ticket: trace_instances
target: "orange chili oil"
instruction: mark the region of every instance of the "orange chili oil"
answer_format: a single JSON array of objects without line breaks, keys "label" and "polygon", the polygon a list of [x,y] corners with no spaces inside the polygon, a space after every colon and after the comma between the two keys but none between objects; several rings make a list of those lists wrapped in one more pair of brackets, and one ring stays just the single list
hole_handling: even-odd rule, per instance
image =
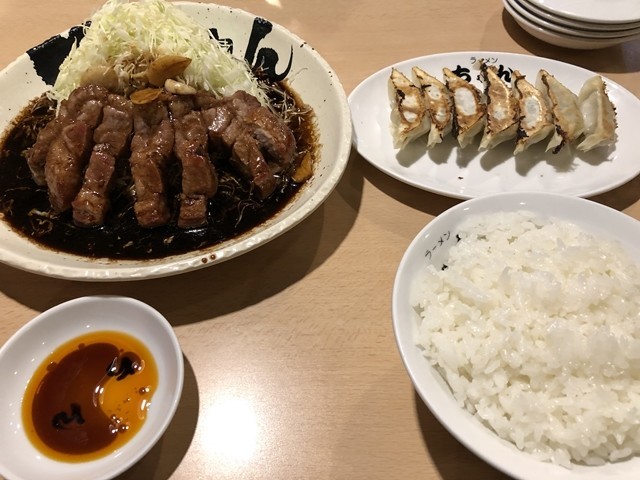
[{"label": "orange chili oil", "polygon": [[154,393],[158,384],[157,367],[148,349],[138,340],[130,335],[112,331],[99,331],[78,337],[60,346],[41,364],[28,384],[22,404],[22,417],[26,435],[35,447],[49,458],[69,462],[78,462],[96,459],[107,455],[121,447],[139,431],[143,424]]}]

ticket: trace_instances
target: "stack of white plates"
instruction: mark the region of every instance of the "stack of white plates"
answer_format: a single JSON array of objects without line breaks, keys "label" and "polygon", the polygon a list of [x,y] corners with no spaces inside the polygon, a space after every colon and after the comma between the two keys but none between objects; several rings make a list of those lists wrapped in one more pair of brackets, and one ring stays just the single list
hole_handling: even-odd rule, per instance
[{"label": "stack of white plates", "polygon": [[523,29],[535,37],[552,44],[564,47],[578,49],[592,49],[608,47],[632,40],[640,37],[640,0],[502,0],[506,9]]}]

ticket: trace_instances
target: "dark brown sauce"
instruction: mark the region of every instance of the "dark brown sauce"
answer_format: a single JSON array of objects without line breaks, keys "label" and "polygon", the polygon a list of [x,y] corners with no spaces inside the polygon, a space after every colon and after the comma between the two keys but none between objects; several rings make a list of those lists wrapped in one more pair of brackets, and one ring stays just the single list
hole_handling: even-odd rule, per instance
[{"label": "dark brown sauce", "polygon": [[28,385],[22,405],[23,422],[27,436],[42,453],[54,459],[72,462],[84,461],[102,457],[114,451],[132,438],[144,422],[149,405],[158,383],[157,367],[149,351],[136,338],[117,332],[95,332],[74,339],[59,347],[38,369]]},{"label": "dark brown sauce", "polygon": [[[112,207],[104,226],[96,228],[82,228],[74,225],[70,210],[57,216],[51,210],[46,187],[39,186],[33,181],[23,152],[34,143],[38,132],[53,116],[52,105],[45,96],[34,100],[20,115],[6,133],[0,149],[0,215],[14,231],[47,248],[94,258],[129,259],[153,259],[199,250],[238,236],[261,224],[276,214],[294,197],[301,187],[286,174],[280,176],[278,189],[267,199],[259,200],[253,195],[249,186],[240,179],[225,159],[216,159],[216,167],[219,177],[218,193],[209,201],[208,223],[205,227],[186,230],[176,227],[174,218],[168,226],[151,229],[141,228],[136,221],[133,210],[133,199],[127,179],[130,178],[128,163],[124,158],[118,165],[120,181],[111,194]],[[315,158],[317,145],[313,112],[304,106],[293,92],[283,83],[270,94],[276,105],[286,105],[287,110],[295,109],[297,113],[288,121],[297,141],[296,163],[309,151]],[[180,172],[169,172],[169,194],[174,203],[172,211],[177,211],[176,204],[178,200]]]}]

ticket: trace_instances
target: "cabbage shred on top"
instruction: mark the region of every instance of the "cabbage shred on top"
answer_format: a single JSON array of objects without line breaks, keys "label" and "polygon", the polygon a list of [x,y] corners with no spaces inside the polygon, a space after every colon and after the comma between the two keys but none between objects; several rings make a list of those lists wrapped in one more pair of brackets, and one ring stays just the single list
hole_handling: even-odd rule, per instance
[{"label": "cabbage shred on top", "polygon": [[266,95],[246,62],[235,58],[219,44],[207,28],[197,23],[183,11],[165,0],[109,0],[92,17],[90,26],[85,29],[85,36],[79,45],[75,45],[60,67],[59,74],[50,95],[53,99],[60,101],[67,98],[72,91],[79,86],[82,75],[89,68],[95,66],[113,66],[119,78],[127,84],[131,74],[139,70],[139,66],[147,64],[160,55],[178,55],[190,58],[192,62],[179,79],[193,87],[226,96],[238,90],[244,90],[258,98],[263,104],[267,103]]}]

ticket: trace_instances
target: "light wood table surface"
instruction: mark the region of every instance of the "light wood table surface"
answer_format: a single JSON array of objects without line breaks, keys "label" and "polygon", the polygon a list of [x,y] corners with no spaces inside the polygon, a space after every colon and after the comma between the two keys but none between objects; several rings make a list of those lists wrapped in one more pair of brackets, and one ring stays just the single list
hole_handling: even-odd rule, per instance
[{"label": "light wood table surface", "polygon": [[[391,323],[391,292],[395,272],[405,248],[418,231],[435,216],[460,201],[408,187],[378,171],[353,151],[345,175],[325,203],[304,222],[270,243],[233,260],[195,272],[156,280],[107,284],[64,281],[38,276],[0,265],[0,344],[38,313],[61,302],[84,295],[115,294],[135,297],[159,309],[174,326],[184,353],[186,371],[184,391],[175,419],[157,446],[120,479],[497,479],[506,477],[468,451],[443,428],[415,393],[396,349]],[[227,2],[285,26],[314,46],[336,71],[348,94],[365,78],[384,66],[413,57],[444,52],[479,50],[514,52],[553,58],[603,73],[636,94],[640,93],[640,40],[598,51],[575,51],[548,46],[522,31],[497,0],[404,0],[400,2],[385,0],[244,0]],[[101,4],[101,0],[1,0],[0,5],[0,66],[4,67],[25,50],[87,18]],[[596,200],[640,219],[640,177]]]}]

